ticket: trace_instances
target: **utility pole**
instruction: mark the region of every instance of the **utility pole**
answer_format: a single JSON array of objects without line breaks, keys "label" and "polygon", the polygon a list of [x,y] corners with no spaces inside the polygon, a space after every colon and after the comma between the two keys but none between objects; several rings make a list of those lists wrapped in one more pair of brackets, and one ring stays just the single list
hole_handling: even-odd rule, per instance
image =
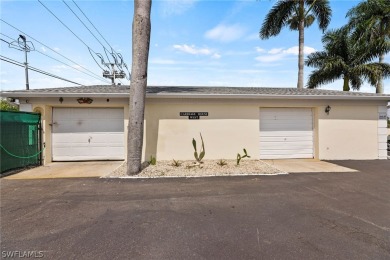
[{"label": "utility pole", "polygon": [[103,77],[108,78],[110,78],[112,81],[112,85],[115,85],[115,79],[118,78],[124,78],[125,76],[125,75],[124,71],[117,72],[119,71],[115,70],[115,63],[107,63],[105,64],[106,66],[110,65],[112,69],[111,69],[112,71],[105,70],[103,73]]},{"label": "utility pole", "polygon": [[23,46],[22,49],[24,50],[25,54],[25,72],[26,86],[26,90],[29,90],[29,85],[28,70],[27,53],[28,51],[29,53],[30,49],[27,45],[26,37],[23,35],[19,35],[19,37],[18,42],[21,38],[23,42]]}]

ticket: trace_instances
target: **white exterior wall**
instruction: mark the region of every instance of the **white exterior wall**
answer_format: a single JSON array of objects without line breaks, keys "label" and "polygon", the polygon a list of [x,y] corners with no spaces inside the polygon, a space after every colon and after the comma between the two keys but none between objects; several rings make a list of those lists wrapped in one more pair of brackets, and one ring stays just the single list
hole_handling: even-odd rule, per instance
[{"label": "white exterior wall", "polygon": [[[111,99],[111,97],[107,103],[107,98],[93,98],[93,104],[79,104],[75,98],[64,98],[63,102],[59,102],[59,98],[28,98],[28,104],[31,104],[33,112],[41,113],[42,127],[42,139],[46,147],[43,153],[43,164],[46,165],[52,162],[52,131],[51,133],[52,125],[52,113],[53,107],[69,107],[88,108],[109,107],[124,108],[124,136],[125,150],[127,150],[127,144],[126,140],[127,136],[128,112],[128,99],[125,98],[121,99]],[[20,104],[27,104],[25,99],[20,99]]]},{"label": "white exterior wall", "polygon": [[379,159],[387,159],[387,107],[385,106],[378,106],[378,139]]},{"label": "white exterior wall", "polygon": [[[200,146],[200,131],[204,138],[206,154],[205,159],[235,159],[237,154],[242,152],[243,147],[253,159],[259,159],[259,129],[260,121],[259,112],[261,108],[280,108],[299,107],[312,108],[313,114],[314,158],[330,160],[353,159],[386,159],[379,154],[382,149],[382,123],[378,119],[379,110],[386,106],[387,102],[383,101],[311,100],[280,100],[268,99],[264,100],[246,99],[182,99],[148,98],[145,113],[145,124],[143,154],[144,160],[148,160],[152,154],[159,160],[186,159],[193,159],[192,137],[196,139],[199,150]],[[124,112],[125,140],[127,137],[128,113],[128,99],[124,98],[118,99],[111,98],[109,102],[102,98],[97,98],[89,105],[77,103],[76,98],[65,98],[61,104],[58,98],[35,99],[31,98],[28,102],[33,105],[33,112],[41,111],[44,133],[43,139],[46,144],[46,149],[44,154],[45,164],[51,162],[51,133],[52,107],[123,107]],[[180,116],[179,112],[208,112],[209,116],[203,116],[198,120],[190,120],[185,116]],[[324,111],[327,105],[331,105],[331,110],[328,116]]]}]

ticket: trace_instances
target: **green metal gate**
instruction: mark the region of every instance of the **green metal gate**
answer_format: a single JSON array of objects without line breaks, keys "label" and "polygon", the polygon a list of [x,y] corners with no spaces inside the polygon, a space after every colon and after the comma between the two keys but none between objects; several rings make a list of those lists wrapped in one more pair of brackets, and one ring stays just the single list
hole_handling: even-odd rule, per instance
[{"label": "green metal gate", "polygon": [[36,113],[5,111],[0,111],[0,139],[1,161],[1,174],[7,171],[30,166],[36,166],[41,165],[42,158],[41,157],[42,148],[41,141],[41,118],[40,114]]}]

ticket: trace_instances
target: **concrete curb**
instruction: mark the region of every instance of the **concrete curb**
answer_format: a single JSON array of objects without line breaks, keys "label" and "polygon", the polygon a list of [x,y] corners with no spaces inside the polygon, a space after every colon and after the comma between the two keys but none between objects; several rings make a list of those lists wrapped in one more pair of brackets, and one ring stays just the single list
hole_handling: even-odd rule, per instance
[{"label": "concrete curb", "polygon": [[261,174],[239,174],[219,175],[213,175],[193,176],[157,176],[153,177],[133,176],[127,176],[115,177],[111,177],[103,176],[99,178],[114,179],[155,179],[174,178],[202,178],[207,177],[205,178],[212,177],[227,177],[234,176],[232,177],[247,176],[272,176],[283,175],[287,175],[290,173],[284,172],[279,172],[281,173]]}]

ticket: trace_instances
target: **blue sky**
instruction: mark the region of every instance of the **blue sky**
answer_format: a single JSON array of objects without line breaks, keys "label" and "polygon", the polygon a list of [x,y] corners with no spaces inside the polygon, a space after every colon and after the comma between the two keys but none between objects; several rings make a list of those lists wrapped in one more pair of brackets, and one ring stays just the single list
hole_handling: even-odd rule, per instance
[{"label": "blue sky", "polygon": [[[259,40],[258,33],[265,16],[276,1],[254,0],[241,1],[225,0],[214,1],[196,0],[155,0],[152,5],[152,29],[149,61],[148,84],[170,86],[232,86],[255,87],[296,87],[297,75],[297,57],[298,33],[285,28],[279,35],[268,40]],[[92,58],[86,45],[94,52],[104,54],[103,46],[110,48],[79,11],[72,1],[66,2],[86,24],[99,40],[101,44],[87,31],[62,1],[42,1],[45,5],[67,25],[84,43],[79,40],[70,32],[37,1],[7,1],[1,0],[1,19],[29,35],[27,39],[32,41],[36,49],[42,52],[33,51],[28,54],[29,65],[84,85],[99,84],[106,84],[105,82],[80,72],[74,68],[84,71],[84,68],[100,76],[102,71]],[[131,67],[131,28],[133,12],[133,1],[85,1],[74,0],[115,50],[122,54],[130,70]],[[0,81],[2,90],[25,89],[24,69],[8,63],[1,61]],[[345,13],[359,2],[353,0],[343,1],[330,1],[333,14],[329,28],[338,28],[346,23]],[[75,84],[51,78],[35,72],[29,72],[30,88],[42,88],[74,86]],[[305,32],[305,48],[306,54],[322,48],[321,38],[322,33],[316,24],[312,24]],[[5,42],[1,42],[1,55],[24,63],[24,53],[8,47]],[[21,33],[1,21],[1,38],[8,41],[16,40]],[[334,84],[324,85],[323,89],[342,90],[342,82],[337,80]],[[29,37],[30,36],[43,43],[76,63],[72,63]],[[360,89],[365,92],[375,92],[374,88],[367,84]],[[390,80],[385,80],[385,93],[390,93]],[[69,67],[45,56],[42,53],[62,61],[71,66]],[[305,67],[305,83],[312,68]],[[385,61],[390,62],[390,55],[386,55]],[[122,84],[129,84],[128,80],[122,80]]]}]

